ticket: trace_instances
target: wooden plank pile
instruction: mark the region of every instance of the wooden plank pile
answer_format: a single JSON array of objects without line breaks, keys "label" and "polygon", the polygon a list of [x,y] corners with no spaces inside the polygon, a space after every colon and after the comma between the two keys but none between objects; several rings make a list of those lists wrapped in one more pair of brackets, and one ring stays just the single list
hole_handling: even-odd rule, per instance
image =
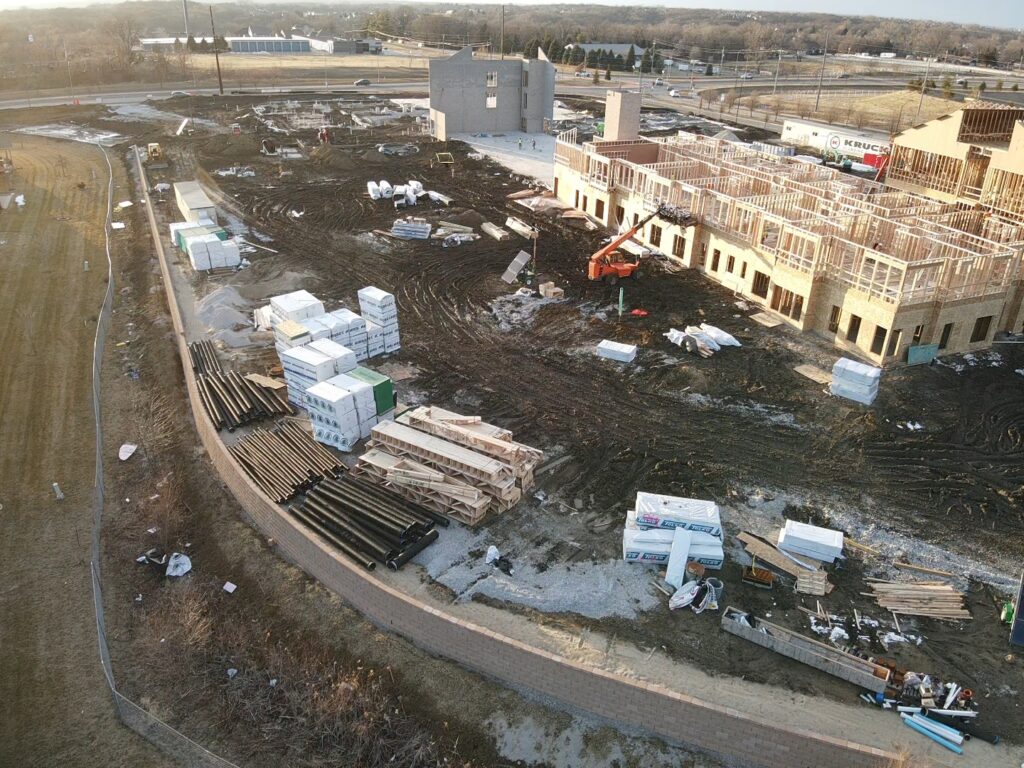
[{"label": "wooden plank pile", "polygon": [[269,496],[279,503],[284,503],[300,492],[307,490],[326,477],[336,477],[342,466],[329,451],[313,439],[311,435],[293,422],[282,422],[272,431],[258,428],[229,448],[230,452],[256,484]]},{"label": "wooden plank pile", "polygon": [[872,593],[863,593],[875,598],[879,606],[896,614],[918,616],[946,620],[972,619],[971,613],[964,607],[964,595],[949,584],[934,581],[924,582],[896,582],[873,579],[868,579]]},{"label": "wooden plank pile", "polygon": [[835,586],[829,581],[820,561],[804,556],[795,556],[785,552],[766,540],[747,532],[741,532],[737,537],[748,553],[762,563],[769,565],[778,571],[796,577],[796,591],[806,594],[823,595],[830,593]]},{"label": "wooden plank pile", "polygon": [[534,471],[543,459],[543,453],[537,449],[514,441],[510,431],[483,422],[478,416],[467,416],[435,407],[420,407],[400,415],[395,422],[382,422],[373,429],[367,451],[360,458],[354,471],[398,492],[408,499],[427,508],[450,516],[469,525],[476,525],[490,512],[502,512],[514,506],[534,484]]}]

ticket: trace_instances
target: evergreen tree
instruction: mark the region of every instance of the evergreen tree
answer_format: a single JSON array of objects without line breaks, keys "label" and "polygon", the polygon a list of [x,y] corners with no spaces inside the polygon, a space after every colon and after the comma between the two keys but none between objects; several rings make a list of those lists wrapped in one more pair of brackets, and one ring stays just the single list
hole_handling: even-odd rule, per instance
[{"label": "evergreen tree", "polygon": [[187,47],[188,51],[193,52],[197,51],[197,45],[194,35],[190,34],[187,39]]},{"label": "evergreen tree", "polygon": [[524,57],[528,59],[537,59],[537,51],[540,46],[540,41],[536,38],[531,38],[526,44],[523,50]]},{"label": "evergreen tree", "polygon": [[593,73],[593,77],[592,81],[594,85],[600,85],[600,69],[595,68]]},{"label": "evergreen tree", "polygon": [[605,69],[604,79],[607,81],[611,81],[612,77],[611,76],[611,71],[610,66]]},{"label": "evergreen tree", "polygon": [[626,71],[631,71],[634,69],[636,62],[636,54],[634,45],[631,45],[625,57],[624,63]]}]

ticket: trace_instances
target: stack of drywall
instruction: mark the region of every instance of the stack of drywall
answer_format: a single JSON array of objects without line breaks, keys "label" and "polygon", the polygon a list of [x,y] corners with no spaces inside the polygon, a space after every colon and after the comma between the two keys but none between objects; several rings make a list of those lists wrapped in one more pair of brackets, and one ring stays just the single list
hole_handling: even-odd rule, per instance
[{"label": "stack of drywall", "polygon": [[169,224],[168,228],[170,233],[172,246],[182,251],[185,251],[184,237],[194,234],[206,234],[211,233],[216,234],[221,240],[226,240],[229,236],[226,230],[213,224],[197,224],[193,222],[174,222]]},{"label": "stack of drywall", "polygon": [[334,370],[336,374],[342,374],[347,373],[357,367],[357,359],[355,353],[348,348],[330,339],[324,338],[318,340],[314,340],[307,345],[309,348],[327,355],[335,361]]},{"label": "stack of drywall", "polygon": [[197,181],[186,181],[173,184],[179,211],[186,220],[195,222],[208,221],[216,224],[216,211],[213,203]]},{"label": "stack of drywall", "polygon": [[240,251],[236,241],[232,239],[222,240],[215,235],[210,235],[214,240],[207,240],[210,269],[225,268],[231,268],[239,266],[241,262]]},{"label": "stack of drywall", "polygon": [[686,543],[688,551],[684,559],[699,562],[707,568],[719,569],[724,561],[723,534],[719,508],[715,502],[642,492],[638,492],[634,510],[628,511],[623,536],[623,555],[625,560],[632,562],[667,562],[673,546],[675,529],[685,529],[690,535]]},{"label": "stack of drywall", "polygon": [[[372,432],[372,441],[366,454],[360,458],[356,471],[392,488],[411,500],[472,525],[480,521],[488,511],[501,512],[511,507],[532,487],[533,469],[544,457],[540,451],[512,441],[509,431],[480,422],[479,417],[462,415],[440,409],[420,408],[399,417],[399,421],[385,421],[383,416]],[[382,393],[378,408],[383,407],[386,391]]]},{"label": "stack of drywall", "polygon": [[287,319],[282,320],[278,319],[272,326],[275,339],[275,344],[279,357],[285,350],[301,346],[311,342],[312,338],[308,330],[303,324]]},{"label": "stack of drywall", "polygon": [[371,358],[381,355],[385,353],[384,338],[384,328],[380,325],[370,320],[366,320],[367,344],[367,357]]},{"label": "stack of drywall", "polygon": [[841,358],[833,365],[832,378],[830,389],[832,394],[846,398],[865,405],[871,405],[878,394],[881,369],[846,358]]},{"label": "stack of drywall", "polygon": [[329,379],[330,383],[349,392],[353,397],[354,405],[358,422],[358,437],[363,438],[369,437],[373,428],[378,422],[376,405],[372,386],[352,375],[359,369],[354,368]]},{"label": "stack of drywall", "polygon": [[379,419],[388,420],[393,420],[396,403],[393,381],[387,376],[364,367],[355,367],[349,372],[352,377],[367,384],[372,390],[374,401],[374,413]]},{"label": "stack of drywall", "polygon": [[343,451],[350,451],[359,439],[359,425],[353,393],[346,389],[336,385],[331,379],[314,384],[306,390],[305,401],[313,429],[314,438],[319,442],[331,445]]},{"label": "stack of drywall", "polygon": [[287,319],[300,322],[306,319],[325,314],[325,309],[323,303],[305,289],[286,294],[272,297],[270,304],[275,314],[281,319]]},{"label": "stack of drywall", "polygon": [[209,253],[209,247],[212,242],[220,243],[219,239],[214,234],[204,234],[186,238],[186,249],[192,268],[197,271],[203,271],[211,269],[212,264]]},{"label": "stack of drywall", "polygon": [[843,532],[788,520],[780,531],[778,539],[778,547],[795,555],[801,555],[825,562],[833,562],[842,555],[844,538]]},{"label": "stack of drywall", "polygon": [[[424,240],[429,239],[432,229],[432,225],[423,219],[410,217],[403,219],[397,219],[393,224],[390,234],[394,237],[405,239],[419,239]],[[400,207],[405,205],[407,199],[404,194],[400,196],[395,196],[396,207]]]},{"label": "stack of drywall", "polygon": [[359,361],[366,360],[368,352],[367,333],[367,321],[348,308],[341,308],[330,313],[332,326],[332,339],[348,347],[354,351]]},{"label": "stack of drywall", "polygon": [[368,321],[382,328],[383,343],[384,351],[389,353],[400,350],[400,342],[398,322],[397,305],[393,295],[373,286],[369,286],[359,290],[357,295],[362,316]]},{"label": "stack of drywall", "polygon": [[637,352],[637,347],[634,345],[624,344],[608,340],[603,340],[596,346],[596,354],[600,357],[626,363],[631,363],[635,359]]},{"label": "stack of drywall", "polygon": [[[289,394],[289,400],[300,407],[305,407],[304,396],[307,389],[317,383],[327,380],[339,374],[339,369],[348,366],[354,353],[340,345],[325,348],[323,340],[306,345],[284,350],[279,353]],[[314,348],[313,344],[318,344],[319,348]]]}]

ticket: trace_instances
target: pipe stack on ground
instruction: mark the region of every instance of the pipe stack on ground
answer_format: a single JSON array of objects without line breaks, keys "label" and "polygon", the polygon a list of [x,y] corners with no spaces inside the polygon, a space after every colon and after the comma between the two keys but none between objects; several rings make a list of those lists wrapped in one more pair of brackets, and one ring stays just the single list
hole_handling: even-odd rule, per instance
[{"label": "pipe stack on ground", "polygon": [[326,479],[307,493],[300,507],[289,507],[291,514],[355,561],[370,569],[378,562],[397,571],[413,557],[436,540],[438,535],[435,525],[448,526],[448,520],[442,515],[415,505],[397,494],[350,475],[343,475],[336,479]]},{"label": "pipe stack on ground", "polygon": [[239,426],[259,419],[286,414],[291,415],[296,412],[277,390],[262,386],[234,372],[212,372],[198,375],[196,379],[200,397],[209,416],[218,430],[225,428],[232,431]]},{"label": "pipe stack on ground", "polygon": [[310,435],[292,422],[283,422],[272,431],[257,429],[228,449],[235,458],[259,487],[269,496],[280,503],[284,503],[300,492],[307,490],[325,478],[335,476],[342,468],[338,461]]},{"label": "pipe stack on ground", "polygon": [[188,345],[188,349],[192,368],[197,374],[221,373],[223,369],[217,357],[215,348],[210,340],[201,340],[203,341],[193,342]]}]

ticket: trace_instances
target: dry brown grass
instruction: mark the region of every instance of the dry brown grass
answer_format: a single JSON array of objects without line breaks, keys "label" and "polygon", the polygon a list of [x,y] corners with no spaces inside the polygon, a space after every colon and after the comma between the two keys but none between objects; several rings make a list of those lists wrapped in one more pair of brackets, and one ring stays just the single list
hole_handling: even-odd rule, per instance
[{"label": "dry brown grass", "polygon": [[887,761],[884,768],[931,768],[932,763],[916,755],[908,748],[904,746],[896,749],[896,756]]},{"label": "dry brown grass", "polygon": [[[752,99],[757,99],[765,110],[782,118],[791,117],[811,119],[836,125],[844,125],[893,132],[949,113],[960,107],[960,103],[926,94],[922,103],[920,93],[906,90],[872,94],[845,94],[840,91],[823,91],[818,110],[814,110],[814,96],[801,93],[782,93],[775,96],[747,97],[736,100],[740,109],[746,109]],[[918,115],[919,101],[921,105],[919,120]]]}]

